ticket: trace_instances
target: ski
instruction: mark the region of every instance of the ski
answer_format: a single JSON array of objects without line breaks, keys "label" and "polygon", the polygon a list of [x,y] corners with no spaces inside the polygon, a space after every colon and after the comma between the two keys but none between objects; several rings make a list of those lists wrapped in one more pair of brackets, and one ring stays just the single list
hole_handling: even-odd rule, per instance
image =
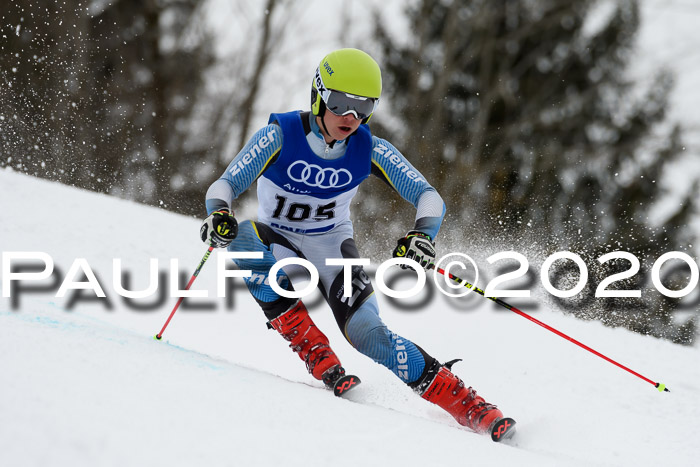
[{"label": "ski", "polygon": [[491,435],[491,439],[495,442],[499,442],[510,439],[515,433],[515,427],[516,423],[514,419],[505,417],[497,420],[491,427],[490,431]]},{"label": "ski", "polygon": [[360,378],[354,375],[345,375],[340,378],[336,380],[332,388],[335,396],[341,397],[361,383]]}]

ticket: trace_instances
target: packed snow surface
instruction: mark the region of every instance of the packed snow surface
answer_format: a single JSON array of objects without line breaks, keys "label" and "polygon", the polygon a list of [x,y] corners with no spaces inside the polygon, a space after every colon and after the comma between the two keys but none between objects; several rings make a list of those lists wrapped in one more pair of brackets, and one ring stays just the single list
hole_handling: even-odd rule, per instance
[{"label": "packed snow surface", "polygon": [[[192,289],[209,297],[186,299],[159,342],[154,340],[177,299],[169,296],[170,261],[176,259],[183,286],[207,249],[198,239],[198,220],[0,169],[0,242],[6,264],[11,252],[44,252],[56,263],[52,276],[40,281],[21,280],[11,296],[0,298],[0,466],[122,466],[129,465],[206,466],[441,465],[589,466],[594,465],[696,465],[700,452],[695,426],[700,416],[700,350],[565,316],[532,298],[527,304],[531,314],[672,390],[661,394],[653,386],[477,295],[451,300],[438,293],[413,312],[378,293],[383,318],[392,330],[416,342],[441,361],[462,358],[453,371],[518,422],[518,432],[510,444],[498,444],[457,425],[445,412],[419,398],[388,371],[353,350],[342,337],[329,310],[316,294],[308,299],[314,320],[329,337],[344,366],[364,380],[346,399],[337,399],[307,374],[303,364],[275,332],[266,329],[264,317],[237,278],[225,298],[217,298],[218,259],[216,252],[204,266]],[[113,261],[120,258],[126,290],[146,290],[151,258],[158,260],[159,294],[147,298],[126,300],[115,291]],[[32,260],[14,266],[43,266],[43,262]],[[107,297],[96,299],[95,283]],[[65,297],[56,296],[63,282]],[[86,268],[96,275],[91,283]],[[73,275],[71,265],[82,264]]]}]

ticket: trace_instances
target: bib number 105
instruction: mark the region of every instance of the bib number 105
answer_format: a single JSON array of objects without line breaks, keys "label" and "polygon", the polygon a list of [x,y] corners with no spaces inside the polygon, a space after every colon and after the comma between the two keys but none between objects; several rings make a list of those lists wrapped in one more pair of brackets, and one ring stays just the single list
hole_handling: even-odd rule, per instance
[{"label": "bib number 105", "polygon": [[304,221],[312,217],[313,211],[313,220],[318,221],[329,220],[335,217],[334,209],[336,206],[336,201],[323,205],[318,205],[315,210],[308,204],[293,202],[289,203],[287,198],[276,194],[277,204],[272,216],[275,219],[280,219],[283,217],[289,221],[296,222]]}]

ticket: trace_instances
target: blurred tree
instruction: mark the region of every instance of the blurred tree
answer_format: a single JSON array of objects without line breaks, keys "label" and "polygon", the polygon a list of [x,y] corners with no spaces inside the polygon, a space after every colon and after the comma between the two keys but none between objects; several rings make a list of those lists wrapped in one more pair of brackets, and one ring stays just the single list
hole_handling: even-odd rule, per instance
[{"label": "blurred tree", "polygon": [[[389,135],[440,192],[447,204],[449,214],[441,238],[463,237],[454,243],[476,247],[480,237],[508,249],[535,245],[546,255],[561,248],[579,253],[590,266],[592,284],[610,273],[611,266],[597,266],[597,257],[613,250],[630,251],[649,267],[665,251],[686,249],[695,232],[689,232],[688,221],[696,194],[691,192],[681,206],[666,206],[666,218],[652,222],[649,211],[664,195],[657,181],[682,150],[678,128],[663,136],[664,143],[653,146],[652,131],[662,119],[673,80],[668,72],[660,71],[651,87],[640,96],[626,72],[639,22],[638,4],[633,0],[617,1],[607,17],[601,9],[591,18],[596,1],[574,0],[511,1],[507,0],[419,0],[406,6],[412,36],[409,41],[394,40],[378,18],[376,36],[383,50],[384,94],[392,106],[392,120],[383,120],[381,111],[373,120],[375,131]],[[578,315],[685,342],[692,331],[676,332],[671,315],[674,304],[649,291],[639,300],[617,300],[633,313],[610,313],[610,302],[580,308]],[[405,214],[394,208],[386,217],[395,221]],[[376,228],[368,216],[364,226]]]},{"label": "blurred tree", "polygon": [[[251,128],[257,105],[265,93],[263,82],[268,67],[273,57],[273,52],[284,39],[289,23],[288,18],[302,14],[305,7],[304,3],[285,0],[266,0],[261,9],[263,13],[258,22],[247,21],[251,33],[242,35],[253,38],[249,41],[245,41],[224,56],[219,58],[210,75],[207,95],[200,99],[198,104],[196,132],[191,141],[203,163],[201,175],[196,183],[206,190],[212,182],[221,175],[233,158],[245,144],[257,128]],[[238,206],[245,205],[248,200],[255,199],[255,190],[249,190],[236,201]],[[198,199],[198,209],[201,214],[203,194]]]},{"label": "blurred tree", "polygon": [[92,2],[88,4],[82,1],[48,2],[16,0],[3,12],[2,31],[7,40],[3,45],[2,74],[9,86],[0,98],[0,114],[12,117],[4,121],[1,164],[35,175],[49,178],[80,187],[114,194],[144,202],[180,207],[187,210],[177,179],[187,157],[184,149],[185,131],[203,76],[213,59],[208,37],[196,29],[201,14],[196,0]]},{"label": "blurred tree", "polygon": [[0,63],[0,167],[7,166],[23,172],[201,217],[204,195],[213,176],[222,173],[231,157],[221,157],[246,136],[262,75],[274,43],[280,40],[284,29],[272,24],[271,17],[285,0],[269,0],[252,8],[237,8],[237,14],[261,16],[259,48],[241,44],[232,56],[216,57],[207,1],[185,0],[52,1],[15,0],[0,14],[2,39]]}]

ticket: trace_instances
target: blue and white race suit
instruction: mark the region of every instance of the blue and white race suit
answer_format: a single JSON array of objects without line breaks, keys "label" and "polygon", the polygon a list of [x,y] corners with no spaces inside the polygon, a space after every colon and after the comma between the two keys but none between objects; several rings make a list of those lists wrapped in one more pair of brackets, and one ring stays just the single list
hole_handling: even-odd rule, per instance
[{"label": "blue and white race suit", "polygon": [[[326,266],[326,258],[358,258],[350,215],[350,204],[361,182],[373,174],[386,182],[404,198],[415,206],[417,212],[413,229],[436,238],[445,212],[445,205],[438,193],[396,148],[387,141],[372,135],[367,125],[362,125],[347,139],[327,146],[312,113],[296,111],[271,115],[269,124],[257,132],[231,162],[222,176],[211,185],[207,193],[206,205],[208,213],[224,208],[231,209],[231,203],[257,181],[258,220],[241,222],[238,236],[229,247],[229,251],[254,251],[263,253],[263,260],[236,259],[237,265],[254,273],[245,282],[270,321],[286,311],[296,300],[279,296],[269,285],[268,272],[275,262],[291,256],[301,257],[311,262],[319,272],[319,287],[346,338],[359,351],[392,370],[400,379],[409,384],[418,380],[432,357],[412,342],[390,331],[380,318],[372,284],[361,266],[352,266],[352,289],[350,297],[344,297],[343,266]],[[282,268],[275,279],[283,289],[293,290],[290,279]]]}]

